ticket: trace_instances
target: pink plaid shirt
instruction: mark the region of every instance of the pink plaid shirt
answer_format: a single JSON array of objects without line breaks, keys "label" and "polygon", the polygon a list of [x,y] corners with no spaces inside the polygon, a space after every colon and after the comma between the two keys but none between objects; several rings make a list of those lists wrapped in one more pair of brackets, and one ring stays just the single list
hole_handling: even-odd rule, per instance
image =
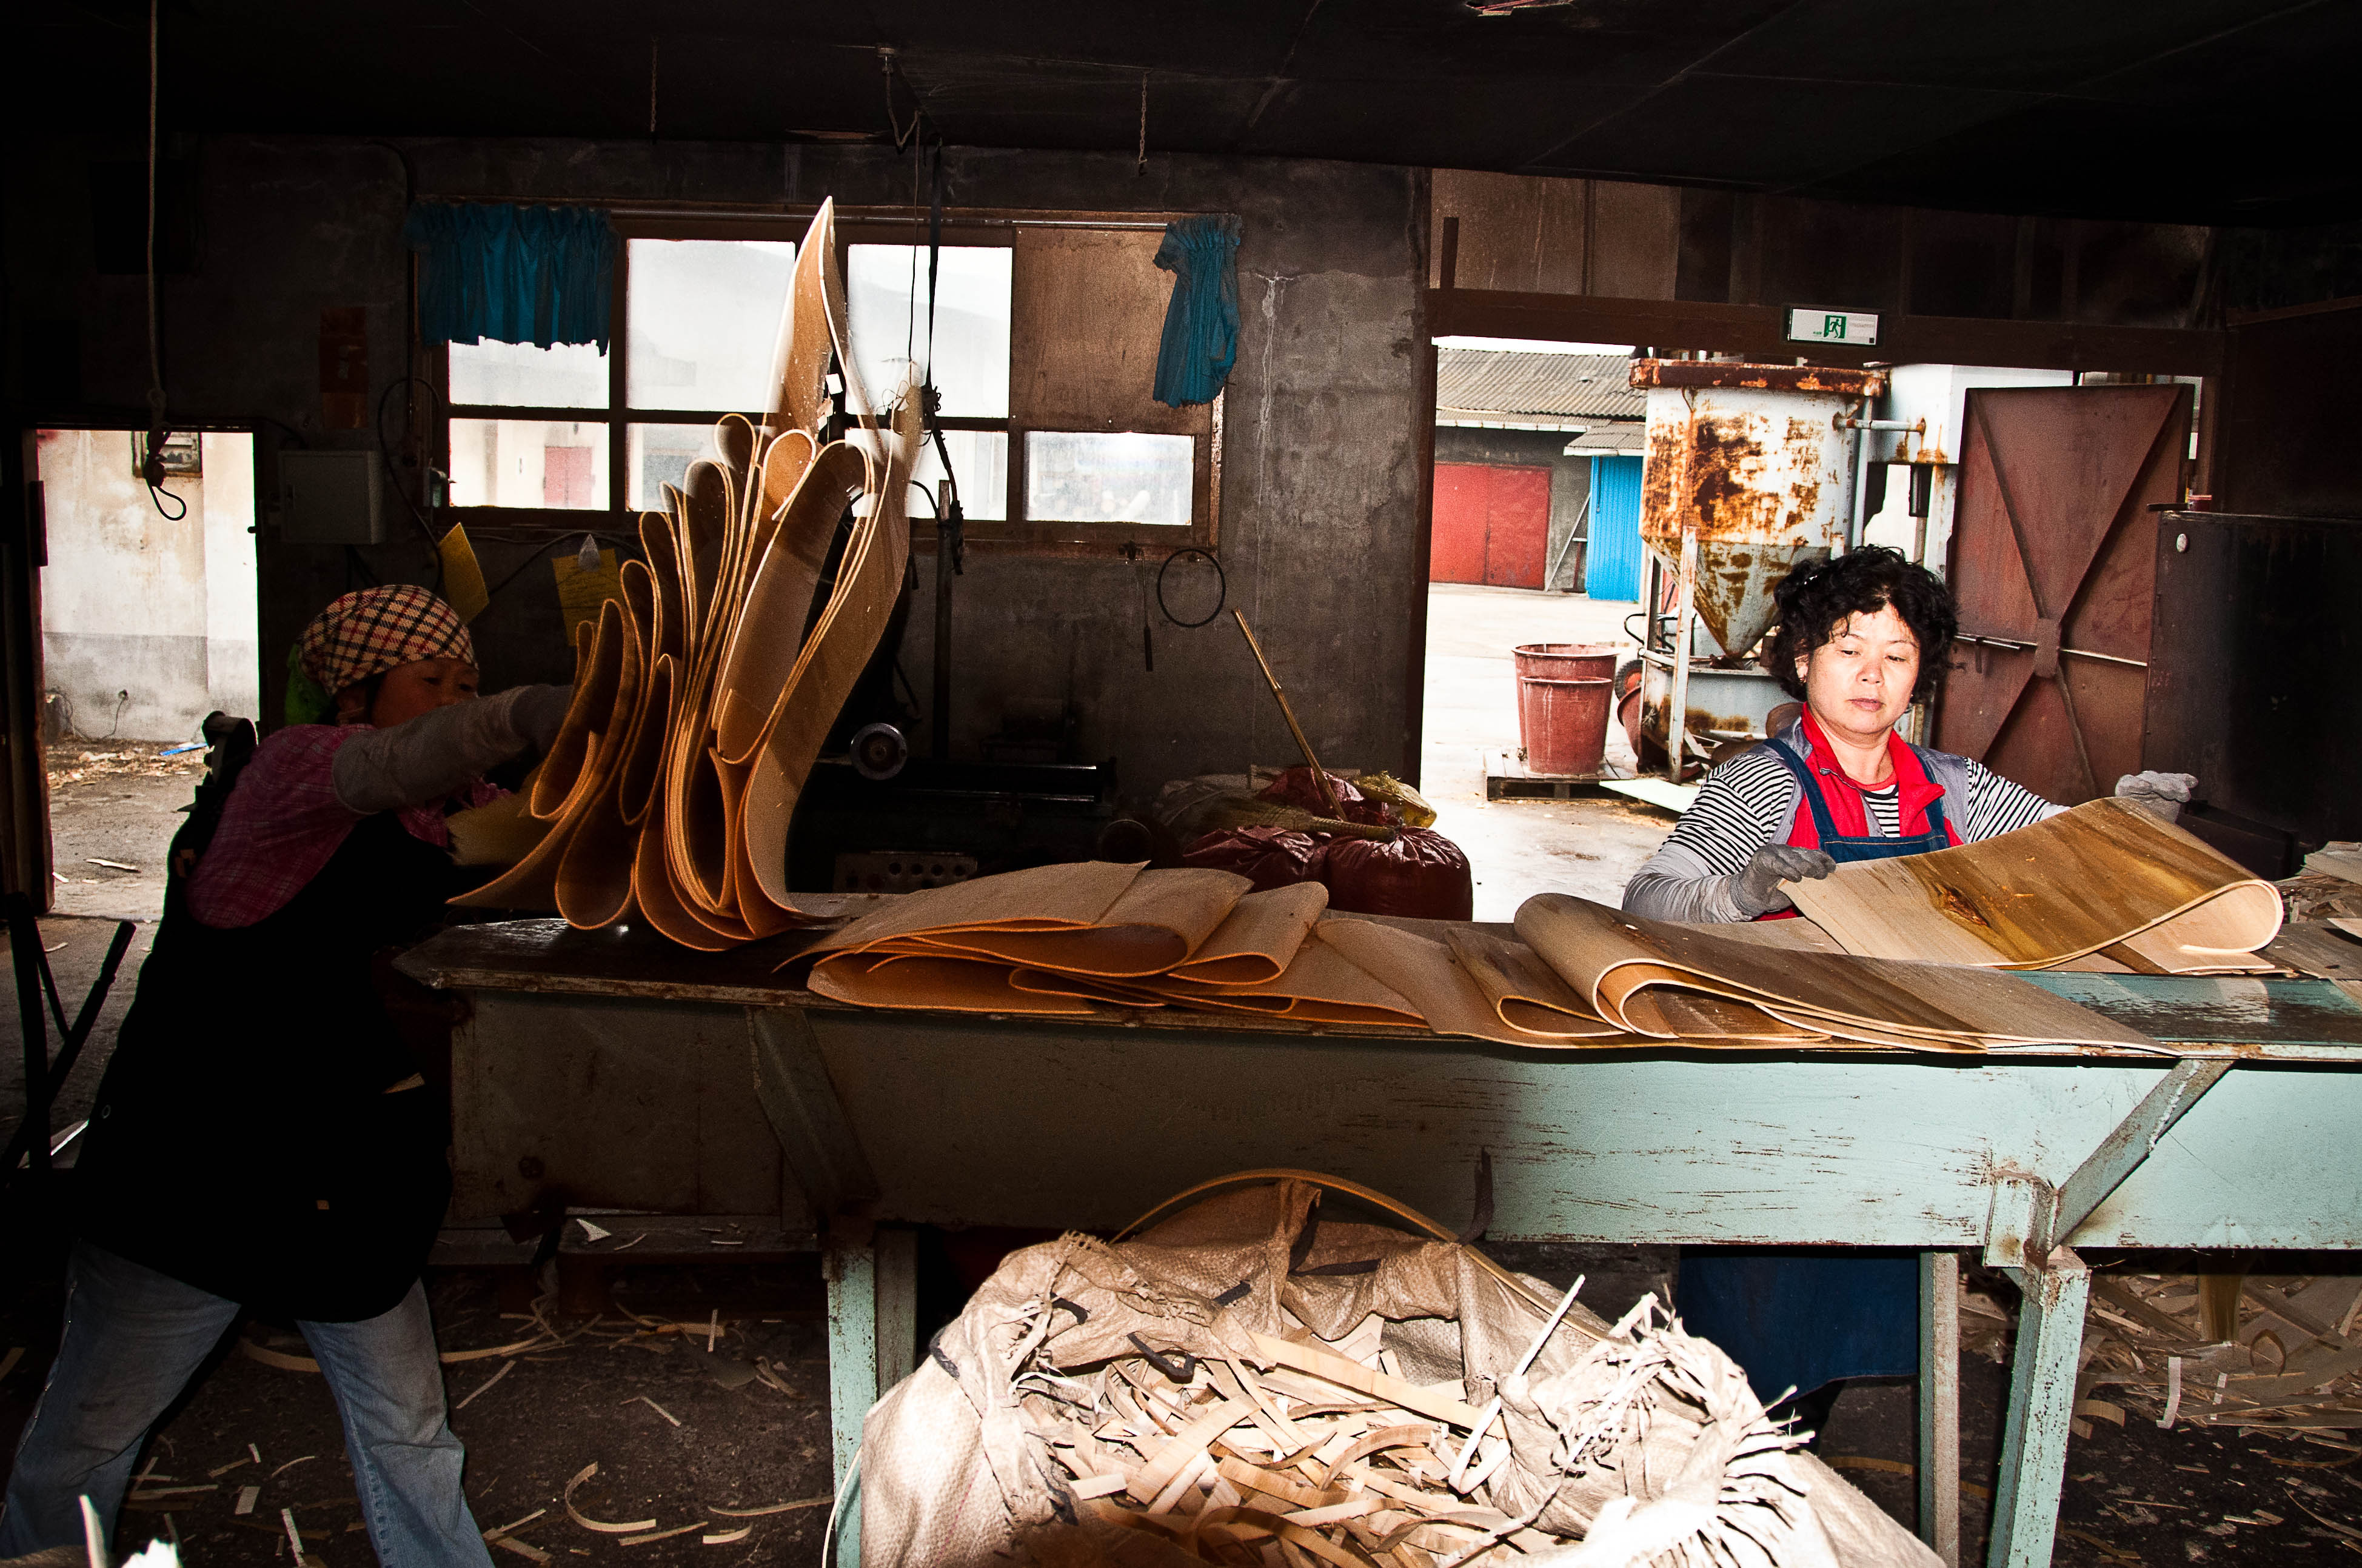
[{"label": "pink plaid shirt", "polygon": [[[325,868],[361,817],[337,800],[332,779],[334,758],[343,744],[370,726],[293,725],[264,739],[240,774],[190,886],[190,909],[202,923],[220,929],[251,926],[278,912]],[[444,802],[407,807],[398,813],[405,829],[421,841],[448,849]],[[504,793],[479,778],[458,797],[469,806],[488,804]]]}]

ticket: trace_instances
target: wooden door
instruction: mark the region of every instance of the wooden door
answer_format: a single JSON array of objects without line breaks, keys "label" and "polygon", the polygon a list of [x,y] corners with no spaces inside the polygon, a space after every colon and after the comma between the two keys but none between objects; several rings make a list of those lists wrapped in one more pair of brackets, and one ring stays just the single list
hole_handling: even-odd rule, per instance
[{"label": "wooden door", "polygon": [[1547,564],[1551,471],[1548,467],[1439,463],[1436,466],[1431,534],[1430,581],[1540,588]]},{"label": "wooden door", "polygon": [[1951,648],[1935,740],[1938,749],[1971,757],[2051,800],[2070,806],[2111,793],[2119,775],[2139,770],[2155,580],[2156,506],[2180,503],[2191,413],[2190,388],[2163,385],[1976,389],[1968,393],[1948,576],[1959,608],[1960,639]]}]

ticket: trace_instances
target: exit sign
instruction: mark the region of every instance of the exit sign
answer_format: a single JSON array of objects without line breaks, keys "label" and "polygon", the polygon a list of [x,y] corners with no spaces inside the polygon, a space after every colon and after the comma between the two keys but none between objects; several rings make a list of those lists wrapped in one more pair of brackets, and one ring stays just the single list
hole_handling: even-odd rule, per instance
[{"label": "exit sign", "polygon": [[1878,342],[1879,317],[1876,313],[1792,307],[1787,312],[1787,340],[1803,343],[1831,343],[1857,346],[1875,346]]}]

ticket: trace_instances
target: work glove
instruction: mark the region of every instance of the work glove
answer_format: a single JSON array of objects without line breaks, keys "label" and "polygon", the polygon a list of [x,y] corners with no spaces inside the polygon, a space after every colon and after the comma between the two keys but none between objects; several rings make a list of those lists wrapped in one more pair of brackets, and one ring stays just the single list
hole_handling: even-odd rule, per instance
[{"label": "work glove", "polygon": [[2191,799],[2198,779],[2192,774],[2150,771],[2119,777],[2114,793],[2117,797],[2132,800],[2168,823],[2176,823],[2180,807]]},{"label": "work glove", "polygon": [[1747,866],[1731,883],[1731,898],[1738,910],[1750,918],[1793,907],[1793,901],[1780,884],[1787,881],[1827,878],[1835,868],[1834,859],[1821,850],[1784,845],[1768,845],[1757,850]]},{"label": "work glove", "polygon": [[575,687],[570,684],[562,685],[536,685],[520,688],[510,713],[514,730],[535,749],[546,754],[571,704]]}]

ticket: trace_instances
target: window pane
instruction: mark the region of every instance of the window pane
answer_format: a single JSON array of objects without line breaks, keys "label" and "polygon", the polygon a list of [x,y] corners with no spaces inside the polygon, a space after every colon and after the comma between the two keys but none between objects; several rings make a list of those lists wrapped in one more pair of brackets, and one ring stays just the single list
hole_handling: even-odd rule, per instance
[{"label": "window pane", "polygon": [[633,424],[628,427],[628,508],[634,510],[657,511],[665,510],[663,486],[684,488],[687,470],[697,460],[721,462],[714,443],[714,430],[712,424]]},{"label": "window pane", "polygon": [[[1004,418],[1008,415],[1012,251],[1006,247],[947,247],[941,248],[933,344],[934,383],[942,395],[941,414],[954,417]],[[913,356],[923,369],[929,352],[927,313],[927,249],[924,246],[852,245],[846,280],[854,357],[873,399],[883,408],[911,373]]]},{"label": "window pane", "polygon": [[449,394],[453,403],[602,409],[608,406],[609,370],[606,355],[594,345],[558,345],[548,348],[489,341],[474,345],[449,345]]},{"label": "window pane", "polygon": [[450,422],[450,497],[452,505],[600,510],[607,508],[609,431],[605,422],[455,419]]},{"label": "window pane", "polygon": [[[958,483],[964,518],[972,521],[1005,521],[1007,514],[1008,472],[1008,435],[1002,432],[944,431],[944,435]],[[909,506],[913,529],[928,529],[933,516],[933,501],[944,471],[932,441],[927,442],[913,472],[913,483],[924,488],[925,499],[914,495]]]},{"label": "window pane", "polygon": [[764,241],[680,241],[635,238],[629,241],[627,396],[630,407],[760,413],[770,398],[768,378],[779,320],[789,285],[795,250],[792,243]]},{"label": "window pane", "polygon": [[1027,520],[1043,521],[1117,521],[1187,528],[1192,521],[1194,437],[1164,434],[1031,432],[1026,434]]}]

